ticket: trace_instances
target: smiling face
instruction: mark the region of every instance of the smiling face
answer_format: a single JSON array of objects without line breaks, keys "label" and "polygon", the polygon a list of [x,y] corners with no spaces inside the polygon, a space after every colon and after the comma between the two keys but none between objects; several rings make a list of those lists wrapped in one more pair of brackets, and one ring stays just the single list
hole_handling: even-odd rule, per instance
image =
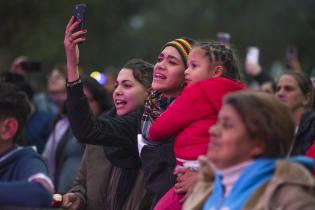
[{"label": "smiling face", "polygon": [[64,93],[66,92],[65,83],[66,85],[66,80],[65,76],[61,71],[57,69],[53,69],[49,76],[48,80],[47,87],[48,92],[57,93]]},{"label": "smiling face", "polygon": [[184,80],[184,74],[185,68],[184,63],[179,53],[175,48],[171,46],[167,46],[163,50],[158,57],[158,60],[154,67],[152,87],[155,90],[162,92],[166,96],[177,96],[181,91],[183,86]]},{"label": "smiling face", "polygon": [[294,112],[300,108],[304,108],[309,102],[309,96],[305,96],[302,91],[298,84],[297,80],[292,76],[290,75],[285,75],[281,76],[277,84],[276,93],[276,97]]},{"label": "smiling face", "polygon": [[144,104],[145,99],[147,95],[148,94],[146,89],[140,82],[135,79],[132,70],[124,68],[119,72],[115,84],[115,89],[113,93],[113,97],[114,103],[115,106],[117,111],[117,115],[121,116],[126,114],[132,111],[134,111],[142,105]]},{"label": "smiling face", "polygon": [[186,83],[188,86],[197,82],[211,78],[212,76],[213,71],[211,71],[212,66],[208,58],[205,54],[204,50],[200,48],[194,48],[190,53],[188,57],[188,67],[185,71],[185,79]]},{"label": "smiling face", "polygon": [[236,111],[231,105],[225,104],[222,108],[219,113],[217,123],[209,129],[211,140],[209,146],[207,155],[209,159],[213,162],[218,169],[224,169],[240,163],[254,159],[254,157],[263,153],[263,147],[256,141],[250,138],[245,125],[240,116]]}]

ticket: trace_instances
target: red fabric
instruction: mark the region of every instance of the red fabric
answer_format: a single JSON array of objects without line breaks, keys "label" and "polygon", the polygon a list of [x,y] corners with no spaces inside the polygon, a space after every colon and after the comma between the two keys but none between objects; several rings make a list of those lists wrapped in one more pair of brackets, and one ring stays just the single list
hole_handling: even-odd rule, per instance
[{"label": "red fabric", "polygon": [[241,90],[245,88],[244,84],[239,82],[220,77],[206,80],[185,88],[181,95],[176,99],[174,103],[169,106],[165,112],[161,114],[151,127],[149,131],[149,135],[152,140],[160,141],[165,140],[173,136],[176,136],[174,147],[175,157],[187,160],[196,160],[199,155],[206,153],[209,141],[209,136],[208,129],[216,122],[218,113],[222,105],[223,96],[229,92]]},{"label": "red fabric", "polygon": [[180,210],[182,209],[182,205],[179,202],[184,195],[178,195],[176,192],[174,187],[173,187],[166,193],[164,195],[158,202],[154,208],[154,210]]},{"label": "red fabric", "polygon": [[307,151],[305,155],[308,157],[309,157],[315,160],[315,140],[314,140],[312,145]]},{"label": "red fabric", "polygon": [[[305,155],[308,157],[309,157],[315,160],[315,140],[314,140],[312,145],[307,151]],[[315,175],[315,169],[313,172],[313,175]]]}]

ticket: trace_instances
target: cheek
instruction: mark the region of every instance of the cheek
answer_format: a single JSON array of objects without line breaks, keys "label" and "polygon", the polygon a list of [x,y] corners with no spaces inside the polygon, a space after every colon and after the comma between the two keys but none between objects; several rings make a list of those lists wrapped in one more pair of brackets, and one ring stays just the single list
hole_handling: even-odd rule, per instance
[{"label": "cheek", "polygon": [[176,86],[181,85],[184,81],[184,71],[179,71],[181,72],[176,71],[178,72],[175,72],[169,75],[169,80],[170,78],[169,82],[170,84],[171,82],[172,86]]},{"label": "cheek", "polygon": [[135,91],[129,93],[128,96],[127,101],[128,99],[128,104],[130,105],[130,109],[137,109],[139,107],[144,104],[146,92],[144,90],[138,89],[137,90],[133,90]]},{"label": "cheek", "polygon": [[180,67],[176,66],[178,67],[172,67],[174,68],[170,69],[168,75],[169,73],[169,77],[176,78],[180,80],[181,79],[183,80],[184,79],[184,75],[185,69],[184,67]]}]

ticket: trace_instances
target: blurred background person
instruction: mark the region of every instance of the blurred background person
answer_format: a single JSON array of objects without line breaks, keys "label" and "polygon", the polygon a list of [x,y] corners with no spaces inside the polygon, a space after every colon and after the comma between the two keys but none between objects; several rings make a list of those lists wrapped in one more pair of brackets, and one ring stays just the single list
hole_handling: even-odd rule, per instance
[{"label": "blurred background person", "polygon": [[292,46],[288,46],[286,52],[285,65],[288,70],[298,71],[302,71],[302,69],[298,56],[298,49],[296,47]]},{"label": "blurred background person", "polygon": [[[71,129],[67,115],[67,111],[64,103],[63,109],[60,114],[56,117],[54,126],[52,131],[50,135],[44,151],[43,156],[47,162],[49,168],[49,172],[50,176],[54,182],[56,188],[56,192],[61,193],[65,193],[69,190],[72,185],[79,168],[84,149],[83,146],[76,139],[73,135]],[[105,91],[98,82],[94,79],[90,77],[84,77],[82,80],[83,86],[83,90],[88,102],[91,109],[95,115],[99,115],[104,111],[110,108],[110,105],[108,97]]]},{"label": "blurred background person", "polygon": [[18,90],[24,92],[28,97],[30,101],[32,109],[31,115],[26,123],[22,138],[18,142],[18,144],[23,145],[32,145],[36,146],[37,151],[40,155],[44,148],[49,135],[50,130],[53,120],[53,116],[48,112],[41,110],[39,110],[33,100],[34,91],[29,82],[22,76],[18,74],[10,72],[5,72],[0,75],[0,81],[13,84],[17,87]]},{"label": "blurred background person", "polygon": [[34,99],[34,101],[38,109],[47,112],[51,113],[54,117],[58,115],[60,112],[66,99],[66,90],[65,86],[66,82],[66,76],[65,74],[66,70],[66,66],[63,64],[59,64],[54,67],[49,73],[47,79],[46,90],[37,94],[35,94]]},{"label": "blurred background person", "polygon": [[[315,137],[315,113],[312,109],[313,99],[314,101],[314,95],[311,81],[307,75],[301,71],[288,71],[282,75],[277,83],[276,93],[276,97],[288,107],[292,113],[295,124],[295,131],[296,135],[291,154],[294,155],[304,155],[311,151],[308,151],[314,143]],[[312,155],[315,159],[315,150]]]},{"label": "blurred background person", "polygon": [[259,91],[271,94],[273,95],[275,92],[275,87],[276,89],[275,83],[271,77],[267,73],[263,71],[262,67],[258,64],[245,63],[245,72],[253,79],[256,84],[257,82],[258,87],[257,91]]},{"label": "blurred background person", "polygon": [[[259,56],[260,52],[259,48],[255,46],[247,47],[247,51],[245,63],[245,73],[254,81],[254,85],[258,85],[257,90],[258,91],[265,92],[270,94],[274,94],[275,90],[275,84],[272,77],[265,71],[262,68],[262,67],[259,62]],[[256,90],[255,86],[254,86],[254,90]]]},{"label": "blurred background person", "polygon": [[16,145],[16,141],[22,133],[28,117],[31,113],[32,107],[25,93],[19,90],[12,84],[0,82],[0,203],[1,209],[5,209],[6,204],[7,206],[16,206],[10,209],[19,209],[22,207],[49,207],[51,202],[51,196],[53,192],[53,185],[48,176],[47,168],[44,162],[33,147],[20,147]]}]

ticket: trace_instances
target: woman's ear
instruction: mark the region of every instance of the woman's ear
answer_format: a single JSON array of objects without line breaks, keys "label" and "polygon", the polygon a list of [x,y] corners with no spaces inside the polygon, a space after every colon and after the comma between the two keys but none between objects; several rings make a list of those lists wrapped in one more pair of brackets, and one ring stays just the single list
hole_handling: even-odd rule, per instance
[{"label": "woman's ear", "polygon": [[255,139],[252,146],[251,152],[251,156],[254,157],[260,156],[264,154],[265,152],[265,144],[261,141],[260,141],[257,139]]},{"label": "woman's ear", "polygon": [[219,77],[221,77],[224,73],[224,67],[222,65],[219,65],[215,66],[215,67],[213,71],[212,78]]},{"label": "woman's ear", "polygon": [[311,98],[310,93],[307,93],[304,97],[304,98],[303,102],[302,102],[304,106],[305,106],[309,105]]}]

